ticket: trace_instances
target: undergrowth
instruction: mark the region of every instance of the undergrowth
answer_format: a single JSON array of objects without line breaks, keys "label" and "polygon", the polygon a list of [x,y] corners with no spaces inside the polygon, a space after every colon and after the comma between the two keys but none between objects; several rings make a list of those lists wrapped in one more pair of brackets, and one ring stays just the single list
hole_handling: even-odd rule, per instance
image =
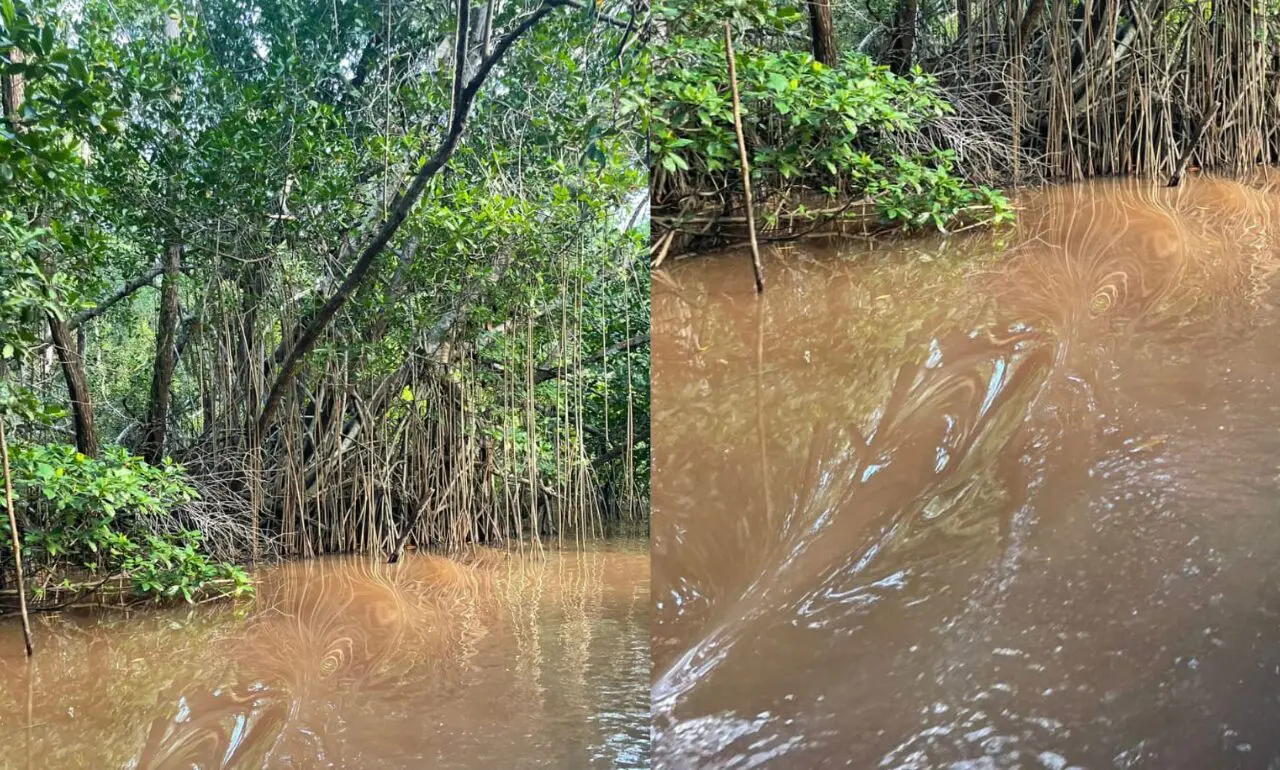
[{"label": "undergrowth", "polygon": [[[150,465],[117,445],[105,448],[100,459],[91,458],[64,444],[19,444],[9,448],[16,512],[23,538],[23,559],[33,569],[51,574],[80,573],[96,578],[126,576],[136,596],[157,600],[181,599],[190,602],[207,595],[240,595],[250,590],[248,574],[237,565],[214,562],[202,549],[200,532],[179,527],[157,528],[153,523],[174,516],[181,505],[197,499],[182,467],[165,460],[161,465]],[[7,520],[0,523],[0,533],[9,538]]]},{"label": "undergrowth", "polygon": [[[756,199],[782,202],[769,208],[804,215],[803,201],[827,197],[832,207],[853,199],[871,204],[883,225],[907,229],[932,228],[943,231],[962,223],[999,223],[1012,219],[1012,208],[999,190],[969,183],[956,168],[955,154],[930,135],[930,122],[952,113],[952,108],[939,94],[935,80],[917,70],[900,76],[859,53],[846,53],[835,68],[821,65],[806,51],[778,50],[775,35],[804,20],[796,8],[770,8],[747,3],[736,10],[742,36],[734,46],[744,134],[748,150]],[[722,29],[698,3],[667,3],[658,10],[667,25],[667,35],[656,49],[651,104],[652,191],[656,209],[706,209],[708,200],[721,207],[737,193],[741,182]]]}]

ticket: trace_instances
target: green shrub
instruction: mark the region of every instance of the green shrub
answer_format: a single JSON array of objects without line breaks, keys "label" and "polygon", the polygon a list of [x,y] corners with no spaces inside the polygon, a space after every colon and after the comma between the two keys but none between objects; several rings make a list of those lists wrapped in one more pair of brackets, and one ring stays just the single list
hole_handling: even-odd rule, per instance
[{"label": "green shrub", "polygon": [[[931,226],[943,231],[955,221],[976,218],[998,223],[1012,218],[1012,210],[1000,192],[967,183],[955,168],[955,155],[944,147],[906,152],[903,147],[929,146],[924,137],[930,122],[953,111],[938,94],[934,79],[917,72],[901,77],[861,54],[846,54],[838,67],[824,67],[805,52],[771,49],[747,44],[735,50],[744,133],[750,153],[753,187],[765,193],[820,192],[836,199],[870,199],[884,222],[909,228]],[[658,205],[692,192],[734,191],[738,160],[723,40],[715,34],[676,36],[659,48],[652,95],[651,150],[655,172],[655,199]]]},{"label": "green shrub", "polygon": [[[154,523],[172,515],[173,509],[196,498],[196,492],[189,483],[182,468],[167,461],[155,467],[119,447],[106,447],[100,459],[89,458],[69,445],[18,445],[9,448],[17,512],[22,525],[24,558],[37,567],[79,567],[96,574],[128,574],[136,593],[162,599],[180,596],[189,602],[205,589],[238,595],[248,589],[247,574],[233,565],[211,563],[200,550],[200,533],[181,529],[175,534],[153,531]],[[0,526],[7,540],[6,520]]]},{"label": "green shrub", "polygon": [[138,593],[159,598],[173,598],[179,596],[191,603],[196,594],[215,584],[227,584],[216,592],[238,596],[249,590],[248,574],[238,566],[226,564],[213,564],[199,551],[200,533],[185,529],[176,537],[163,537],[147,533],[140,544],[119,533],[112,533],[111,554],[120,558],[120,569],[131,577],[135,589]]}]

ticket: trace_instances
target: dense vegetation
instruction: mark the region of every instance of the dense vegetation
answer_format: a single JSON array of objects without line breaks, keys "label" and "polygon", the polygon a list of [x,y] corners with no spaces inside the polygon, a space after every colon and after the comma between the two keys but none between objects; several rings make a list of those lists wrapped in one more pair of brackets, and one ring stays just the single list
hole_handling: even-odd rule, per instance
[{"label": "dense vegetation", "polygon": [[916,69],[898,72],[860,52],[824,53],[825,62],[817,59],[798,30],[805,26],[804,13],[793,5],[672,0],[657,9],[664,24],[653,54],[652,137],[652,198],[670,228],[698,234],[717,232],[733,222],[742,178],[731,106],[725,42],[721,19],[727,16],[735,41],[736,77],[756,204],[768,228],[841,219],[876,226],[947,229],[972,222],[1003,221],[1011,216],[1006,200],[994,189],[970,183],[957,167],[955,151],[940,139],[938,125],[955,111],[942,96],[936,80]]},{"label": "dense vegetation", "polygon": [[370,0],[168,3],[140,0],[66,4],[4,0],[0,4],[0,62],[4,99],[0,154],[0,416],[7,431],[17,526],[38,586],[80,590],[113,576],[143,595],[192,597],[207,589],[242,590],[245,573],[230,565],[261,557],[361,550],[397,557],[404,548],[589,535],[617,522],[643,523],[647,511],[648,331],[644,144],[635,124],[639,28],[627,7],[562,1],[401,5]]},{"label": "dense vegetation", "polygon": [[1272,3],[1227,3],[1208,0],[881,0],[833,5],[829,0],[776,4],[744,0],[667,0],[655,10],[661,22],[653,57],[653,197],[660,224],[699,235],[734,225],[740,179],[730,116],[722,21],[731,20],[743,105],[743,126],[760,215],[766,226],[796,229],[794,220],[864,219],[874,211],[876,224],[952,228],[957,222],[1008,217],[1003,199],[990,188],[1105,175],[1138,175],[1175,185],[1189,166],[1238,171],[1280,159],[1280,116],[1274,96],[1280,64],[1280,8]]},{"label": "dense vegetation", "polygon": [[[1274,96],[1280,64],[1280,5],[1212,0],[876,0],[835,13],[834,33],[843,48],[858,49],[900,69],[915,66],[937,77],[961,121],[947,125],[947,141],[963,155],[967,172],[979,178],[1017,183],[1108,175],[1140,175],[1169,183],[1189,164],[1236,172],[1280,158],[1280,116]],[[816,0],[807,7],[826,6],[826,0]]]}]

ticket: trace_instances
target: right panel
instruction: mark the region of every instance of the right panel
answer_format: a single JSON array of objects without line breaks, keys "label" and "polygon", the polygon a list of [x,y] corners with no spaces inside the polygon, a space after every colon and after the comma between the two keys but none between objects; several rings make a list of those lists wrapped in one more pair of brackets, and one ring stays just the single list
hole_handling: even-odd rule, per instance
[{"label": "right panel", "polygon": [[726,3],[681,1],[658,6],[653,88],[653,672],[654,766],[664,768],[1263,768],[1280,766],[1280,660],[1279,393],[1274,389],[1277,255],[1276,103],[1263,95],[1275,87],[1276,14],[1221,3],[1039,2]]}]

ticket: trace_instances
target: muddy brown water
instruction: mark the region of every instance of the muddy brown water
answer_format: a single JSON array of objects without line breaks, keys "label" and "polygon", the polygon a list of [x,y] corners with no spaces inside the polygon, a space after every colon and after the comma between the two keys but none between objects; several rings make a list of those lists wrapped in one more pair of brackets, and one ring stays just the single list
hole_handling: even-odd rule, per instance
[{"label": "muddy brown water", "polygon": [[261,576],[255,601],[131,615],[41,617],[35,624],[36,656],[30,668],[23,659],[20,631],[9,621],[0,628],[0,768],[52,768],[640,768],[649,766],[649,636],[651,612],[648,544],[637,540],[542,556],[482,552],[464,563],[415,553],[393,566],[355,558],[329,558],[284,565]]},{"label": "muddy brown water", "polygon": [[1018,228],[1000,233],[873,244],[802,242],[766,250],[766,294],[754,297],[749,257],[739,252],[678,263],[653,279],[654,767],[667,768],[1280,768],[1280,278],[1280,189],[1262,176],[1241,181],[1195,177],[1174,191],[1126,181],[1062,187],[1022,195]]}]

